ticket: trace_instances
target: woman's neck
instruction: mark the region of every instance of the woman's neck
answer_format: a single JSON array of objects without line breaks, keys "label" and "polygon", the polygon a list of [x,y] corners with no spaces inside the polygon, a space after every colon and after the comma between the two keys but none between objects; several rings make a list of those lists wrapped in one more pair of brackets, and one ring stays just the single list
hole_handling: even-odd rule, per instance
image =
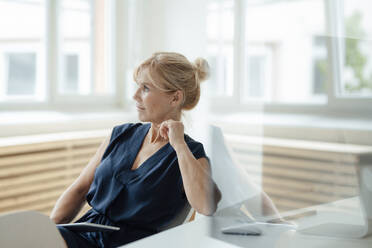
[{"label": "woman's neck", "polygon": [[[160,122],[151,122],[151,126],[148,134],[149,136],[149,142],[152,143],[160,142],[164,142],[165,140],[160,134],[159,129],[160,131],[160,127],[163,121],[166,121],[164,120]],[[171,120],[179,121],[180,119],[180,115],[179,115],[168,118],[165,120],[173,119]]]},{"label": "woman's neck", "polygon": [[151,123],[151,126],[148,134],[149,136],[149,141],[150,143],[154,143],[158,142],[163,138],[160,135],[159,131],[160,127],[160,124]]}]

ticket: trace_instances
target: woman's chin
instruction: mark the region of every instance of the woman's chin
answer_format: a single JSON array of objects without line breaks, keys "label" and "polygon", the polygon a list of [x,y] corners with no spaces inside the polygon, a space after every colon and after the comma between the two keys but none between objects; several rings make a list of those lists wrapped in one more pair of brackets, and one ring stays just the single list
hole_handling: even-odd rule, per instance
[{"label": "woman's chin", "polygon": [[137,113],[137,114],[139,121],[143,122],[147,122],[147,118],[142,114],[141,113]]}]

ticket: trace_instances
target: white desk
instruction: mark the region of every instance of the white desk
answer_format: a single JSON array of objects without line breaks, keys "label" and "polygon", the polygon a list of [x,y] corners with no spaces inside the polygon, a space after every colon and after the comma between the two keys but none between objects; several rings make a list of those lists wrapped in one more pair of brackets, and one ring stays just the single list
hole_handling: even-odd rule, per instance
[{"label": "white desk", "polygon": [[220,233],[219,228],[222,227],[225,221],[207,217],[149,237],[121,247],[129,248],[166,247],[187,248],[191,247],[216,248],[223,247],[227,248],[240,247],[253,247],[257,248],[261,247],[292,248],[308,248],[325,247],[330,248],[334,247],[341,248],[372,248],[372,238],[370,237],[363,239],[350,239],[315,236],[304,235],[291,231],[287,231],[282,228],[269,228],[265,230],[263,235],[259,236],[249,236],[227,235]]},{"label": "white desk", "polygon": [[[195,247],[201,247],[206,248],[211,247],[215,248],[224,247],[253,247],[257,248],[261,247],[290,248],[308,248],[325,247],[330,248],[334,247],[341,248],[372,248],[372,236],[362,239],[340,238],[321,236],[307,235],[291,230],[286,227],[274,226],[268,226],[263,228],[263,235],[259,236],[250,236],[230,235],[222,234],[220,231],[221,228],[231,224],[237,223],[235,219],[224,217],[203,217],[197,220],[135,242],[122,247],[128,248],[165,247],[174,247],[178,248]],[[300,220],[301,226],[305,226],[316,223],[320,223],[325,220],[341,220],[345,223],[349,223],[353,224],[358,223],[358,218],[348,217],[343,216],[343,213],[322,213],[320,212],[315,215],[306,217]],[[316,209],[320,209],[325,206],[321,206]]]}]

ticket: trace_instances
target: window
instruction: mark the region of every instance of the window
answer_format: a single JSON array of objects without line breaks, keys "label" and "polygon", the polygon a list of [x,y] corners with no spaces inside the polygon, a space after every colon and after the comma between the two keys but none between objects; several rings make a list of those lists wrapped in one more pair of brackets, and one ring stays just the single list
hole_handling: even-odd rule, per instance
[{"label": "window", "polygon": [[114,85],[109,67],[112,66],[112,55],[109,48],[112,43],[112,16],[111,18],[112,1],[96,0],[97,1],[81,0],[64,0],[59,2],[58,9],[59,31],[59,47],[58,51],[59,57],[59,70],[58,85],[56,95],[62,99],[69,96],[78,96],[77,100],[82,97],[111,96],[114,94]]},{"label": "window", "polygon": [[269,100],[271,96],[270,91],[271,84],[271,80],[272,63],[270,47],[263,46],[259,47],[255,47],[247,51],[245,59],[246,59],[246,68],[244,76],[246,80],[244,84],[242,85],[243,89],[243,99],[256,99]]},{"label": "window", "polygon": [[44,98],[43,91],[45,91],[45,64],[44,55],[45,31],[44,27],[45,21],[45,8],[46,4],[44,0],[12,1],[0,0],[0,102],[21,99],[40,100]]},{"label": "window", "polygon": [[[276,70],[267,70],[262,73],[270,76],[271,81],[267,82],[271,85],[270,97],[266,100],[273,102],[313,102],[312,85],[311,77],[313,68],[312,54],[314,53],[312,44],[314,35],[323,34],[325,29],[324,6],[324,1],[320,0],[299,0],[295,1],[278,1],[270,3],[261,3],[251,4],[247,1],[245,12],[245,49],[256,51],[258,46],[266,46],[267,54],[272,57],[273,66]],[[246,84],[251,83],[246,79],[241,83]]]},{"label": "window", "polygon": [[18,54],[14,53],[12,54],[7,54],[5,57],[8,63],[6,67],[7,67],[7,76],[5,81],[7,82],[7,87],[6,94],[10,96],[15,95],[35,95],[36,75],[36,53],[20,53]]},{"label": "window", "polygon": [[59,12],[60,32],[60,57],[62,61],[61,66],[61,76],[59,82],[58,92],[63,95],[68,94],[86,95],[91,93],[92,88],[91,77],[91,56],[92,26],[91,28],[92,8],[92,1],[80,0],[64,0],[60,2]]},{"label": "window", "polygon": [[341,65],[342,78],[338,93],[342,96],[357,96],[372,97],[372,19],[369,12],[371,8],[371,2],[364,0],[345,0],[339,2],[341,9],[341,16],[339,22],[341,27],[338,36],[341,43],[342,64]]},{"label": "window", "polygon": [[210,82],[209,86],[212,94],[222,96],[231,96],[233,93],[233,79],[234,70],[233,72],[234,64],[233,58],[234,46],[234,0],[228,0],[219,2],[213,1],[208,6],[207,24],[208,52],[208,61],[210,61],[212,70],[211,73]]},{"label": "window", "polygon": [[115,86],[113,79],[114,68],[114,62],[111,49],[113,42],[113,1],[95,0],[64,0],[60,1],[42,0],[0,0],[0,103],[10,104],[14,103],[19,104],[37,103],[42,106],[49,106],[68,103],[72,105],[80,105],[84,102],[91,104],[97,102],[97,97],[104,102],[110,104],[115,102],[114,92]]},{"label": "window", "polygon": [[313,55],[312,62],[313,60],[312,76],[313,74],[312,81],[312,93],[314,97],[321,96],[325,97],[327,93],[327,87],[328,83],[327,82],[329,70],[328,60],[327,45],[327,39],[323,36],[314,36],[313,43]]},{"label": "window", "polygon": [[[214,88],[213,92],[217,99],[221,96],[233,99],[232,104],[263,103],[267,106],[284,106],[288,109],[295,105],[300,106],[307,106],[320,109],[325,106],[342,109],[345,105],[351,107],[350,101],[358,102],[358,106],[364,108],[369,105],[360,101],[372,97],[372,31],[372,18],[367,12],[372,5],[371,1],[361,0],[307,0],[259,1],[239,0],[233,2],[226,0],[210,0],[208,4],[208,17],[214,25],[207,25],[208,41],[208,47],[213,75],[210,79]],[[234,76],[222,77],[225,71],[231,71]],[[224,30],[228,24],[230,32]],[[229,11],[228,16],[222,14]]]},{"label": "window", "polygon": [[67,93],[72,93],[79,92],[79,80],[80,82],[79,78],[79,55],[73,53],[71,54],[65,54],[63,58],[64,62],[63,68],[65,69],[63,75],[64,82],[63,80],[64,86],[63,84],[62,91],[63,91]]}]

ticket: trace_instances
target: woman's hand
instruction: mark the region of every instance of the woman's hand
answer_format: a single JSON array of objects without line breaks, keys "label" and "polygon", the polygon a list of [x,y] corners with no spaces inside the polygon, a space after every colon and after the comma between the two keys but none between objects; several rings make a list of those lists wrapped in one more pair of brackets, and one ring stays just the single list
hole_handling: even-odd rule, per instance
[{"label": "woman's hand", "polygon": [[184,137],[184,126],[182,122],[180,121],[176,121],[169,119],[169,120],[162,122],[159,131],[161,137],[169,141],[169,142],[175,150],[176,146],[185,144]]},{"label": "woman's hand", "polygon": [[217,210],[217,204],[221,197],[221,194],[218,188],[211,178],[211,172],[209,163],[207,159],[203,157],[203,158],[196,159],[184,139],[184,126],[182,122],[176,121],[170,119],[161,123],[159,130],[159,135],[163,139],[168,140],[176,152],[177,157],[182,179],[183,185],[187,199],[192,207],[199,213],[206,215],[211,215]]}]

